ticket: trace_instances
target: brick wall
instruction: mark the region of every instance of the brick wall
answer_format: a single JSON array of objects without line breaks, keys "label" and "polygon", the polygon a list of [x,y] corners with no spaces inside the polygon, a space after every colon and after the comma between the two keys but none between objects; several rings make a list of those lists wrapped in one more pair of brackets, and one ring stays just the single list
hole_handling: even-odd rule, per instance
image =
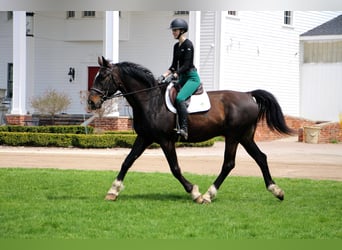
[{"label": "brick wall", "polygon": [[[304,126],[312,126],[320,128],[318,139],[318,143],[323,143],[342,142],[342,130],[341,125],[337,122],[319,122],[296,117],[289,116],[285,116],[285,119],[288,126],[298,132],[298,141],[301,142],[305,141],[304,132]],[[132,118],[126,117],[105,117],[103,118],[96,118],[90,125],[97,129],[106,131],[127,130],[132,130]],[[283,135],[276,132],[271,131],[267,126],[265,120],[259,122],[255,134],[255,141],[267,141],[279,139],[289,137],[288,135]],[[32,117],[29,115],[6,115],[6,121],[8,125],[28,125],[27,121],[32,120]]]},{"label": "brick wall", "polygon": [[97,129],[102,130],[109,131],[113,131],[120,130],[118,131],[132,130],[132,118],[126,117],[105,117],[101,118],[95,118],[90,124],[90,126],[92,126]]},{"label": "brick wall", "polygon": [[[257,128],[255,133],[255,137],[254,137],[256,141],[267,141],[284,138],[289,137],[289,135],[284,135],[274,131],[271,131],[268,127],[265,120],[262,120],[258,123]],[[290,116],[285,116],[286,123],[288,126],[296,131],[305,124],[311,124],[310,122],[304,119],[294,117]]]},{"label": "brick wall", "polygon": [[7,114],[6,117],[6,124],[9,125],[19,125],[23,126],[26,125],[25,121],[32,120],[32,119],[31,115],[17,115]]},{"label": "brick wall", "polygon": [[[342,130],[341,125],[337,122],[319,122],[291,116],[285,116],[285,119],[288,126],[298,132],[298,142],[305,142],[304,133],[304,127],[309,126],[320,127],[320,132],[318,138],[318,143],[323,143],[342,142]],[[287,135],[283,135],[276,132],[272,132],[267,126],[264,120],[258,123],[257,129],[255,135],[255,140],[260,141],[267,141],[284,138],[288,137]]]},{"label": "brick wall", "polygon": [[[318,143],[322,144],[325,143],[331,143],[342,142],[342,132],[341,125],[337,122],[328,122],[324,123],[314,124],[314,125],[310,127],[315,127],[320,128],[320,129],[318,133]],[[305,128],[301,130],[302,137],[301,135],[301,141],[305,141],[305,134],[304,132]]]},{"label": "brick wall", "polygon": [[[132,130],[132,119],[127,117],[106,117],[102,118],[95,118],[93,122],[89,125],[102,130],[108,131],[123,130]],[[28,125],[32,125],[32,119],[35,118],[30,115],[16,115],[6,114],[6,125],[19,125],[23,126]],[[83,115],[80,119],[76,119],[74,114],[72,117],[68,117],[68,115],[56,115],[54,125],[71,125],[80,124],[84,121]],[[40,119],[39,125],[53,125],[46,122],[41,122],[43,121],[52,119],[50,117],[40,116],[37,118]]]}]

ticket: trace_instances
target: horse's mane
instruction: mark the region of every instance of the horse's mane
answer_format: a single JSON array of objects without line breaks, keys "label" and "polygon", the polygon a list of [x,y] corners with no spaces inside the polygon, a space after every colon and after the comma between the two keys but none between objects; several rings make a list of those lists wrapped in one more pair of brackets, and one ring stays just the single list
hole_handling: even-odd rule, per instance
[{"label": "horse's mane", "polygon": [[121,62],[117,64],[121,72],[121,76],[123,77],[123,75],[128,75],[142,82],[148,87],[150,87],[155,86],[156,82],[156,81],[152,72],[148,69],[138,64],[130,62]]}]

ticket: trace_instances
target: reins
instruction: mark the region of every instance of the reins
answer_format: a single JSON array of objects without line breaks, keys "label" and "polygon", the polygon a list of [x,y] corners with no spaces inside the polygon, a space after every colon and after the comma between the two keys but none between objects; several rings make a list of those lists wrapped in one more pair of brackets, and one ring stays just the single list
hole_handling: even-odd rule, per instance
[{"label": "reins", "polygon": [[[124,93],[120,92],[121,93],[115,93],[110,96],[108,96],[109,89],[110,87],[105,91],[97,88],[92,87],[90,90],[96,92],[100,94],[103,101],[111,99],[118,97],[123,97],[136,94],[148,91],[162,87],[169,84],[169,82],[163,82],[155,86],[151,87],[135,91],[128,92]],[[113,76],[113,72],[112,71],[110,75],[112,82],[112,84],[119,83],[119,88],[121,87],[122,89],[123,85],[120,79],[118,80]]]},{"label": "reins", "polygon": [[109,99],[110,99],[118,97],[122,97],[131,95],[147,91],[159,88],[163,86],[169,84],[167,83],[163,83],[159,84],[159,85],[148,88],[147,88],[140,90],[124,93],[119,92],[121,93],[114,94],[111,96],[106,98]]},{"label": "reins", "polygon": [[114,93],[113,95],[109,96],[106,95],[108,94],[104,91],[100,90],[96,88],[91,88],[90,90],[94,91],[102,95],[102,99],[105,100],[107,100],[119,97],[123,97],[139,93],[148,91],[159,88],[163,86],[169,84],[166,82],[159,84],[156,86],[135,91],[125,93],[119,92],[121,93]]}]

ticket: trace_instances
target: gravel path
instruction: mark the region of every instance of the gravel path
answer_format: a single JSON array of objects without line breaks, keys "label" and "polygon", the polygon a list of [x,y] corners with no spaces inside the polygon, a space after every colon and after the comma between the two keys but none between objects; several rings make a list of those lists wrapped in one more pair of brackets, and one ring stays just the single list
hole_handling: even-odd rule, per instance
[{"label": "gravel path", "polygon": [[[342,181],[342,144],[309,144],[297,142],[297,137],[290,137],[290,138],[268,142],[258,142],[259,147],[268,157],[268,161],[272,177],[304,178],[334,180]],[[130,150],[121,148],[107,149],[54,148],[12,147],[0,146],[0,168],[14,167],[27,168],[47,168],[70,169],[93,170],[119,170],[122,162]],[[224,142],[216,142],[213,147],[203,148],[178,148],[177,151],[180,165],[183,172],[187,172],[199,174],[218,175],[223,161]],[[162,172],[171,173],[161,149],[148,149],[144,153],[134,164],[130,171],[151,172]],[[259,168],[253,160],[242,147],[239,146],[236,159],[236,166],[230,175],[241,176],[262,176]]]}]

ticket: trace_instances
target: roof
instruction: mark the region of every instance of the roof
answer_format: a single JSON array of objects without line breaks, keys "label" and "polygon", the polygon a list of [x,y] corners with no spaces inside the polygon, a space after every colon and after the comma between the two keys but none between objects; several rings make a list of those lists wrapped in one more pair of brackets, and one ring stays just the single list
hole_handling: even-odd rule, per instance
[{"label": "roof", "polygon": [[340,15],[336,17],[327,22],[324,23],[300,35],[301,36],[315,36],[334,35],[342,35],[342,15]]}]

